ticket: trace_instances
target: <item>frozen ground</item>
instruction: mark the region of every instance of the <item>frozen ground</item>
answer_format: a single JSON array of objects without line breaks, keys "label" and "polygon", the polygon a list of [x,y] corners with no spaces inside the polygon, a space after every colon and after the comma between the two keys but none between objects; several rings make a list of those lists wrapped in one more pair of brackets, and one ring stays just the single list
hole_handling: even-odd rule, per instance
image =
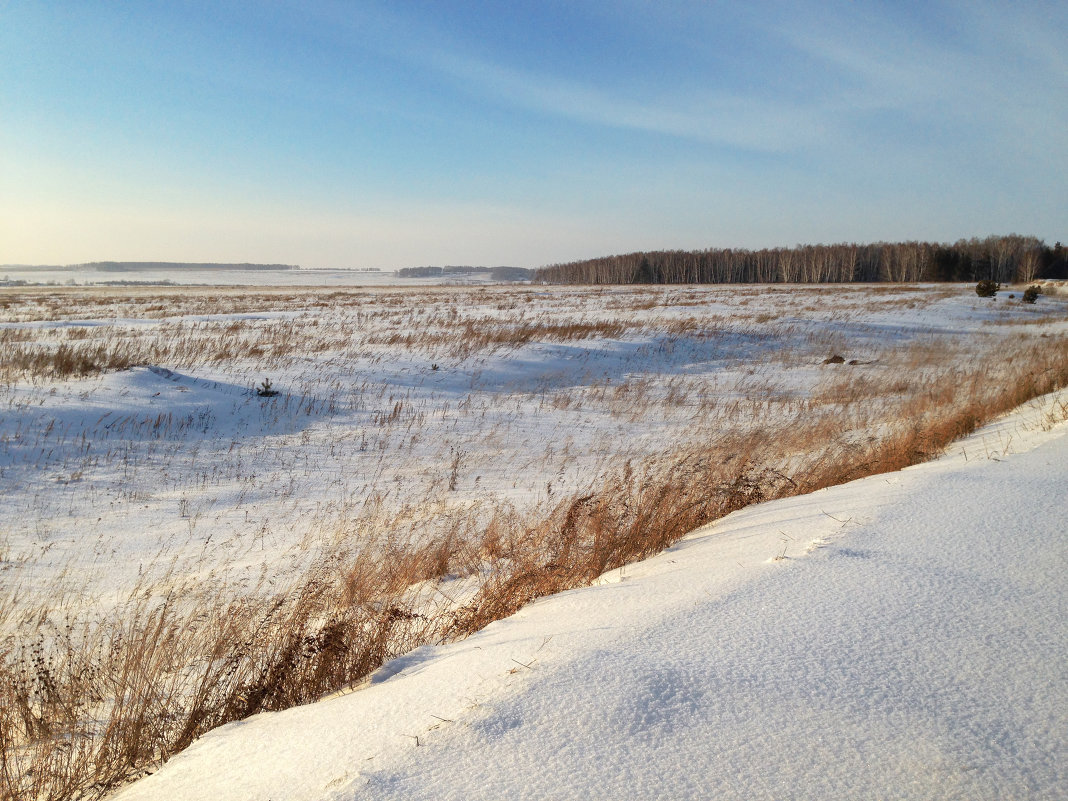
[{"label": "frozen ground", "polygon": [[[324,547],[368,540],[370,527],[403,541],[437,537],[458,515],[477,522],[505,505],[548,506],[629,460],[637,466],[691,446],[734,448],[731,438],[757,432],[780,444],[810,428],[808,448],[848,448],[922,416],[926,395],[950,400],[971,380],[997,384],[1013,353],[1028,354],[1065,337],[1068,301],[1048,297],[1032,308],[1010,300],[982,301],[967,287],[915,287],[761,287],[385,289],[348,292],[278,289],[165,290],[148,288],[20,291],[0,296],[0,345],[10,366],[21,356],[73,352],[121,354],[130,366],[84,377],[52,375],[46,368],[11,369],[0,388],[0,597],[21,596],[12,609],[37,611],[34,595],[74,609],[125,598],[135,586],[169,585],[191,576],[284,586]],[[255,391],[267,377],[280,395],[264,398]],[[824,365],[825,357],[841,353],[858,364]],[[3,625],[20,625],[15,613]]]},{"label": "frozen ground", "polygon": [[117,800],[276,799],[718,798],[727,799],[1061,799],[1068,784],[1068,587],[1067,583],[1068,456],[1067,394],[1030,404],[963,441],[937,462],[743,510],[689,536],[666,553],[604,576],[600,585],[540,600],[462,642],[417,651],[385,665],[359,690],[286,712],[261,715],[211,732],[153,775],[119,792]]}]

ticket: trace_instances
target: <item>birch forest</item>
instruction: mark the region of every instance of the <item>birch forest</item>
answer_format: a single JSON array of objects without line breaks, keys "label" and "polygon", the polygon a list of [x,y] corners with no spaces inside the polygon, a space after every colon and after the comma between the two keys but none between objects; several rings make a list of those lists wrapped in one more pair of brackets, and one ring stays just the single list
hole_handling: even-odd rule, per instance
[{"label": "birch forest", "polygon": [[882,282],[970,282],[988,279],[1004,283],[1028,283],[1040,278],[1068,278],[1068,251],[1058,242],[1052,248],[1036,237],[1012,234],[960,240],[953,244],[912,241],[891,243],[810,245],[756,250],[716,248],[694,251],[676,250],[637,252],[545,266],[537,270],[535,280],[547,283],[596,284],[813,283]]}]

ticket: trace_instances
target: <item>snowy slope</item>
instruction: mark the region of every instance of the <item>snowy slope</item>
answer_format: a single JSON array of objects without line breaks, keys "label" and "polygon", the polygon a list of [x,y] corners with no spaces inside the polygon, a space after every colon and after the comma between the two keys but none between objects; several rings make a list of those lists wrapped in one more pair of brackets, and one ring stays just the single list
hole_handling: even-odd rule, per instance
[{"label": "snowy slope", "polygon": [[799,798],[1062,799],[1068,784],[1068,537],[1068,425],[1049,422],[1068,400],[1064,393],[1019,411],[965,441],[937,462],[741,511],[694,534],[663,555],[603,577],[601,585],[544,599],[460,643],[420,650],[386,665],[364,689],[286,712],[259,716],[212,732],[156,773],[117,794],[124,801],[143,799]]}]

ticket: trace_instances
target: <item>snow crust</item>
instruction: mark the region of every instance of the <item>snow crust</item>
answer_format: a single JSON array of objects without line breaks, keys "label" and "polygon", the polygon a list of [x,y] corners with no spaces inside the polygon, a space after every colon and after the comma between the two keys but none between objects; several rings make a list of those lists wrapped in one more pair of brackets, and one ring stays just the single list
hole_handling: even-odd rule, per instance
[{"label": "snow crust", "polygon": [[697,532],[656,558],[612,572],[596,586],[541,600],[460,643],[423,648],[385,665],[360,689],[286,712],[260,715],[213,731],[152,775],[118,792],[116,799],[466,799],[626,798],[817,799],[1062,799],[1068,783],[1068,584],[1068,538],[1068,424],[1051,422],[1068,400],[1063,392],[1029,405],[961,442],[939,461],[740,511]]}]

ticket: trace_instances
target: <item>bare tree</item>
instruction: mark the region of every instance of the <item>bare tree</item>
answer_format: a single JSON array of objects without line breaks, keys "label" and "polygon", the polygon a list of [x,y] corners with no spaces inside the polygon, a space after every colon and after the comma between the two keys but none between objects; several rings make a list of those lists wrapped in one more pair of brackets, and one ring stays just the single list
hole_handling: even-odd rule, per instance
[{"label": "bare tree", "polygon": [[1040,251],[1035,248],[1029,248],[1020,255],[1017,270],[1017,277],[1020,282],[1025,284],[1029,284],[1033,282],[1037,276],[1039,267],[1041,262]]}]

